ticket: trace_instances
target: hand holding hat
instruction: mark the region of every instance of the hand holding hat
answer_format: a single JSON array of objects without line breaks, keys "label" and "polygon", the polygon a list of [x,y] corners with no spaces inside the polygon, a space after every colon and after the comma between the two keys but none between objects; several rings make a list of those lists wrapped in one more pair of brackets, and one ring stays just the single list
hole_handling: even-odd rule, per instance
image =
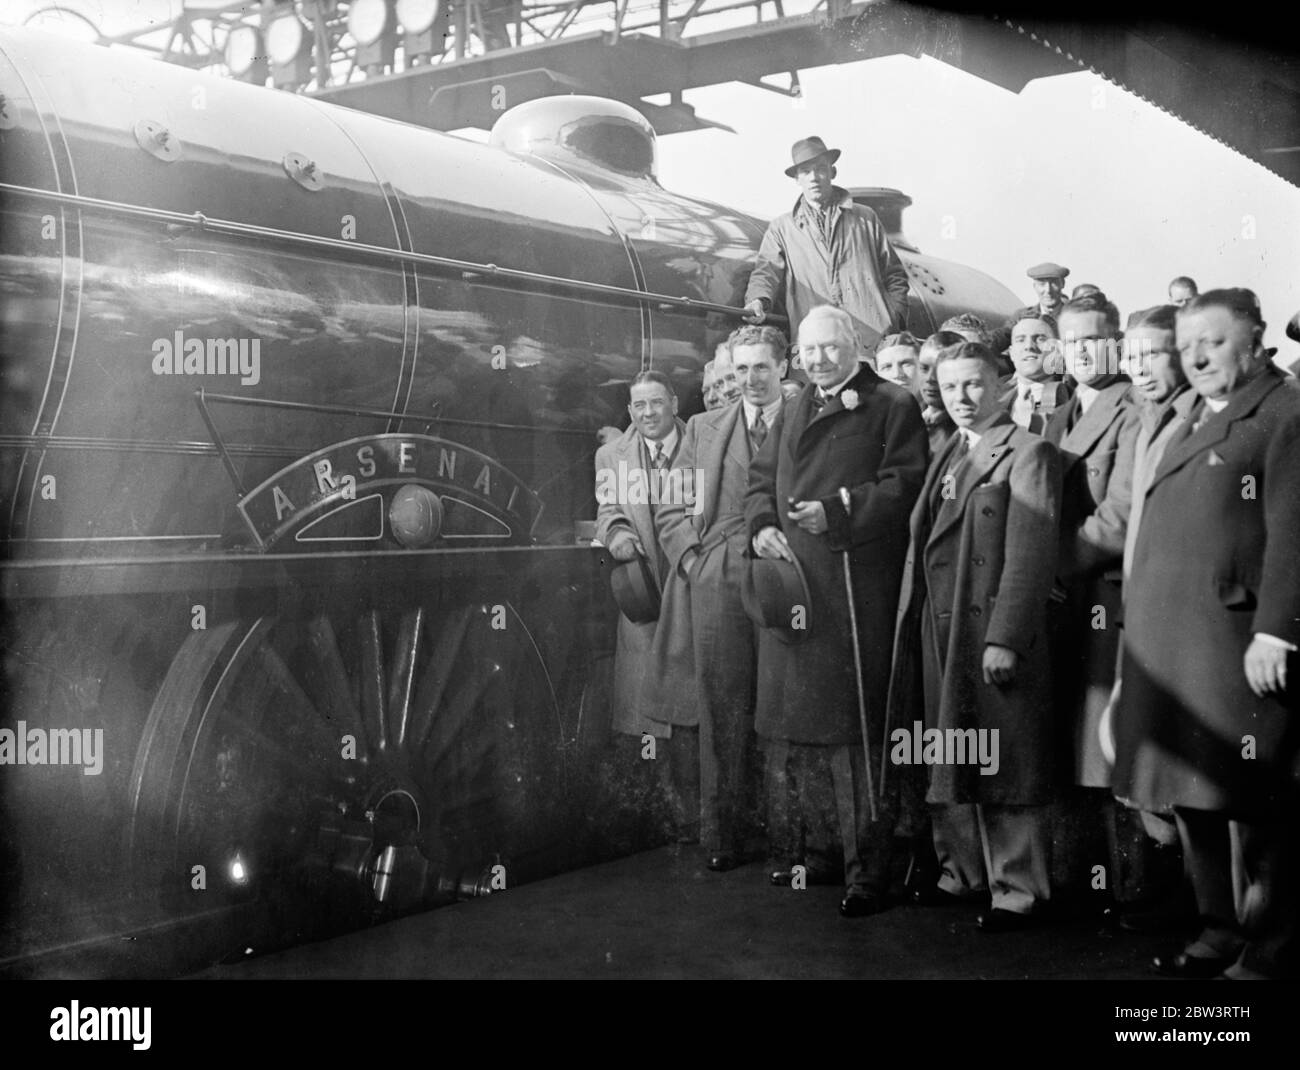
[{"label": "hand holding hat", "polygon": [[632,561],[638,556],[645,557],[645,551],[636,535],[627,531],[616,531],[610,538],[608,548],[612,557],[616,560],[622,562]]},{"label": "hand holding hat", "polygon": [[755,552],[759,558],[773,560],[784,560],[793,562],[794,558],[787,539],[783,532],[777,526],[769,526],[761,530],[753,537],[752,544]]}]

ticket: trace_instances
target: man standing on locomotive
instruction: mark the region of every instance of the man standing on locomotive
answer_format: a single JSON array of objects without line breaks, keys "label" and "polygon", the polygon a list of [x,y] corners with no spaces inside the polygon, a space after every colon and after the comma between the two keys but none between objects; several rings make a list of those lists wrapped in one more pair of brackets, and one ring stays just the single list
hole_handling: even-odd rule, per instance
[{"label": "man standing on locomotive", "polygon": [[[640,562],[653,579],[645,587],[662,590],[666,580],[666,560],[657,538],[655,520],[666,475],[677,452],[686,425],[676,417],[678,402],[670,380],[658,371],[642,371],[632,380],[628,410],[633,422],[619,438],[598,448],[595,459],[597,508],[596,537],[618,563]],[[660,781],[671,801],[679,839],[692,840],[698,836],[699,810],[698,737],[693,719],[674,725],[651,721],[647,711],[653,644],[658,626],[656,606],[634,621],[625,611],[619,613],[614,670],[614,701],[612,724],[613,732],[633,737],[639,756],[646,759],[645,736],[655,737],[653,754]],[[659,670],[690,674],[689,649],[683,664],[673,667],[658,666]]]},{"label": "man standing on locomotive", "polygon": [[819,137],[798,140],[792,148],[792,164],[784,172],[798,183],[802,192],[792,211],[773,220],[765,233],[744,299],[751,323],[761,323],[774,308],[783,309],[792,325],[800,323],[815,306],[830,305],[848,313],[862,349],[870,353],[883,335],[906,328],[909,282],[907,273],[887,238],[884,226],[870,208],[855,203],[846,189],[833,185],[840,150],[828,148]]},{"label": "man standing on locomotive", "polygon": [[[806,636],[788,645],[774,627],[760,635],[755,726],[766,752],[770,836],[774,851],[798,849],[794,816],[783,829],[780,817],[793,802],[810,849],[819,838],[826,847],[836,824],[843,849],[846,893],[840,908],[845,917],[865,916],[886,908],[893,838],[897,776],[878,804],[877,820],[872,820],[854,658],[860,659],[867,734],[875,761],[880,760],[896,612],[909,535],[909,517],[925,476],[928,439],[918,406],[908,391],[882,380],[869,365],[860,363],[852,316],[840,308],[815,307],[799,326],[799,349],[810,381],[781,416],[751,466],[745,513],[754,552],[760,557],[797,562],[806,581],[809,600]],[[846,558],[857,621],[851,620]],[[807,875],[815,859],[794,857],[787,864],[808,864]],[[788,873],[776,870],[771,879],[780,884]]]}]

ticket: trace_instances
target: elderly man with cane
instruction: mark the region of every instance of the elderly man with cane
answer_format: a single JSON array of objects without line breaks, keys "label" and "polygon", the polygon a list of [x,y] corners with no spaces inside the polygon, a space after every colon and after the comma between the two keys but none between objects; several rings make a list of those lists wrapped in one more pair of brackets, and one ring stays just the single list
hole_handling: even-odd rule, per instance
[{"label": "elderly man with cane", "polygon": [[873,806],[868,777],[868,753],[878,762],[882,747],[893,633],[911,509],[920,491],[926,467],[927,436],[914,398],[861,363],[851,316],[838,308],[815,307],[799,325],[798,344],[809,382],[785,411],[752,464],[745,510],[753,551],[761,558],[798,562],[810,598],[805,615],[795,614],[795,629],[766,629],[760,638],[755,728],[764,747],[774,883],[785,883],[801,864],[814,879],[818,850],[828,853],[835,828],[843,850],[846,893],[839,910],[848,918],[873,914],[887,907],[896,794],[891,787]]}]

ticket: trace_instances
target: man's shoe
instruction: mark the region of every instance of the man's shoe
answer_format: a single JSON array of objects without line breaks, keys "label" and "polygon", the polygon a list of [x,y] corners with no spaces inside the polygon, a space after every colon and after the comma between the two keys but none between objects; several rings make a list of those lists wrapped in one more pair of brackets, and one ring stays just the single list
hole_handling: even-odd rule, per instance
[{"label": "man's shoe", "polygon": [[1000,908],[993,908],[986,913],[979,916],[977,920],[977,925],[980,931],[987,933],[1001,933],[1018,931],[1031,927],[1035,920],[1031,914],[1011,911]]},{"label": "man's shoe", "polygon": [[879,913],[888,909],[890,904],[886,896],[874,894],[866,895],[850,895],[841,900],[839,911],[842,916],[848,918],[855,918],[868,916]]},{"label": "man's shoe", "polygon": [[710,856],[706,864],[708,869],[715,872],[726,872],[736,868],[743,863],[737,856],[726,853],[718,853]]},{"label": "man's shoe", "polygon": [[1176,954],[1157,956],[1152,959],[1152,968],[1160,975],[1193,979],[1205,979],[1216,978],[1236,962],[1237,956],[1204,956],[1190,955],[1185,951],[1181,951]]}]

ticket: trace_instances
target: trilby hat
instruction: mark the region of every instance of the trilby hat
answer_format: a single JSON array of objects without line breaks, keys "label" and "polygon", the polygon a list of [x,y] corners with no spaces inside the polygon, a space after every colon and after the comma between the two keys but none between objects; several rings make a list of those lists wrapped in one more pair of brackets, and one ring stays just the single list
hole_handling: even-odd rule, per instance
[{"label": "trilby hat", "polygon": [[791,152],[792,163],[784,172],[791,178],[795,177],[798,167],[803,164],[820,157],[827,157],[832,165],[837,161],[841,154],[841,150],[828,148],[820,137],[814,136],[794,142]]}]

